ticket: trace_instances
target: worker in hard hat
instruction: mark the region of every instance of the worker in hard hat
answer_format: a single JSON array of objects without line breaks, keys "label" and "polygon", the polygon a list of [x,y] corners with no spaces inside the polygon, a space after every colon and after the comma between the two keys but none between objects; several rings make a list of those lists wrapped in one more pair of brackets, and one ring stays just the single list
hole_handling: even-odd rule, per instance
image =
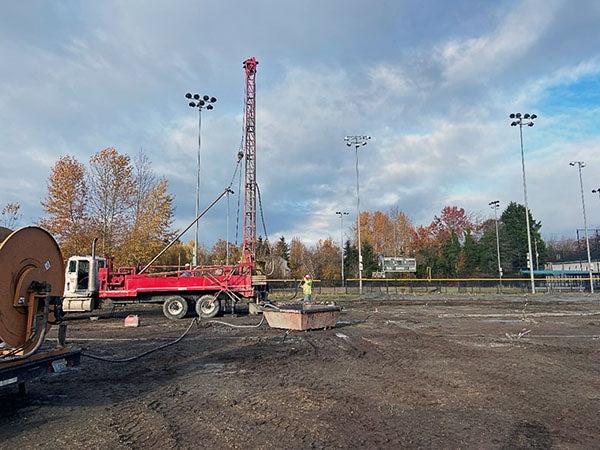
[{"label": "worker in hard hat", "polygon": [[306,274],[303,278],[302,282],[300,284],[303,290],[304,297],[303,301],[306,302],[310,302],[312,298],[312,287],[313,281],[310,275]]},{"label": "worker in hard hat", "polygon": [[184,267],[184,271],[181,273],[181,277],[190,277],[192,276],[191,267],[189,263],[186,263]]}]

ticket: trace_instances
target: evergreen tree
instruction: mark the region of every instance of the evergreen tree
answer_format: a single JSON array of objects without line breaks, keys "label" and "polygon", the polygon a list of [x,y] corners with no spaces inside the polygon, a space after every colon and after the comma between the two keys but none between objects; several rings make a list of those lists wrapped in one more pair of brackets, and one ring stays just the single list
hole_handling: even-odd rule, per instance
[{"label": "evergreen tree", "polygon": [[344,247],[344,266],[345,278],[350,278],[358,276],[358,252],[356,247],[352,245],[349,240],[347,240]]},{"label": "evergreen tree", "polygon": [[266,258],[270,253],[269,243],[260,236],[259,236],[256,242],[256,258],[259,260],[265,260]]},{"label": "evergreen tree", "polygon": [[[496,277],[498,276],[498,269],[497,252],[496,237],[495,224],[493,220],[485,222],[481,238],[479,239],[480,263],[480,269],[483,274]],[[500,248],[501,261],[501,265],[505,263],[506,246]],[[499,223],[499,230],[502,231],[502,223]]]},{"label": "evergreen tree", "polygon": [[277,242],[274,247],[274,255],[282,258],[286,261],[289,262],[289,246],[285,240],[285,236],[281,236]]},{"label": "evergreen tree", "polygon": [[470,230],[465,233],[464,242],[462,252],[462,261],[461,274],[465,276],[474,276],[480,272],[481,252],[481,247],[474,237]]},{"label": "evergreen tree", "polygon": [[363,242],[361,246],[362,253],[363,267],[363,277],[371,278],[373,272],[378,270],[378,265],[377,258],[372,245],[368,242]]},{"label": "evergreen tree", "polygon": [[[503,225],[500,239],[506,252],[506,271],[517,273],[522,269],[527,269],[527,254],[528,250],[527,231],[525,215],[525,207],[512,201],[502,214],[501,219]],[[534,243],[537,242],[540,265],[544,263],[546,254],[546,246],[540,234],[541,222],[535,221],[530,211],[528,211],[531,230],[532,248],[533,256],[532,261],[534,268],[536,260]]]},{"label": "evergreen tree", "polygon": [[456,233],[452,232],[449,238],[443,244],[439,264],[439,268],[443,275],[448,276],[456,276],[457,272],[460,253],[461,249],[459,240]]}]

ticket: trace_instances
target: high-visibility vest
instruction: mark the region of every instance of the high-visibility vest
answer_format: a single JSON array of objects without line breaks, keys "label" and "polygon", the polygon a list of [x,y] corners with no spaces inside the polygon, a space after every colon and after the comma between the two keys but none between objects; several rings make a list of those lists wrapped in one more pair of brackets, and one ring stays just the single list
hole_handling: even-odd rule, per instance
[{"label": "high-visibility vest", "polygon": [[312,283],[313,283],[312,279],[305,279],[302,281],[302,285],[303,293],[306,295],[311,295],[312,291]]}]

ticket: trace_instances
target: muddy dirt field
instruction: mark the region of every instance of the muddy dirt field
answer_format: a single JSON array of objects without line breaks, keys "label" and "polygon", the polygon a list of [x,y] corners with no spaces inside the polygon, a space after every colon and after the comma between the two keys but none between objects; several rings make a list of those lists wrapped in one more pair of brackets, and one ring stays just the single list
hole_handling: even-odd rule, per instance
[{"label": "muddy dirt field", "polygon": [[[584,296],[504,297],[492,296],[481,298],[462,296],[409,296],[386,299],[340,300],[345,309],[337,329],[292,333],[284,338],[284,331],[266,328],[236,329],[213,323],[194,325],[187,338],[170,348],[127,364],[111,364],[83,358],[80,368],[29,384],[27,398],[19,398],[14,387],[0,391],[0,447],[4,449],[43,448],[351,448],[599,448],[600,440],[600,300]],[[134,355],[180,336],[192,319],[173,322],[163,317],[159,307],[136,308],[141,320],[140,328],[123,328],[123,312],[110,319],[70,321],[69,341],[98,355],[122,357]],[[256,324],[260,319],[255,316],[225,317],[220,319],[237,324]]]}]

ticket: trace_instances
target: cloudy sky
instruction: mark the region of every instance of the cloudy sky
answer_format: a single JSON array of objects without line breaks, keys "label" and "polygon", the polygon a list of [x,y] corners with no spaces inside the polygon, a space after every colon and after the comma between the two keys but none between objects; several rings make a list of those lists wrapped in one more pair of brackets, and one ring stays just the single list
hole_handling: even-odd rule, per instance
[{"label": "cloudy sky", "polygon": [[[240,142],[244,87],[243,59],[254,55],[259,61],[257,80],[257,138],[258,174],[269,235],[297,236],[308,242],[338,233],[337,209],[355,213],[354,155],[342,142],[345,134],[369,134],[373,138],[361,151],[361,205],[367,209],[387,209],[397,205],[417,224],[425,224],[446,205],[458,205],[486,217],[490,200],[523,201],[518,130],[509,126],[508,112],[536,112],[539,117],[536,126],[524,130],[530,209],[542,221],[545,237],[572,235],[582,222],[577,171],[568,164],[570,160],[585,160],[584,181],[590,226],[600,226],[600,200],[590,192],[600,186],[600,7],[599,1],[526,0],[522,1],[441,0],[199,1],[130,1],[2,2],[0,20],[0,205],[18,200],[24,209],[23,226],[42,217],[41,204],[50,168],[60,155],[71,154],[85,162],[101,148],[112,146],[132,156],[143,146],[159,175],[167,177],[176,200],[177,226],[193,218],[198,118],[183,96],[188,90],[219,97],[215,110],[203,115],[202,204],[207,203],[229,183]],[[220,206],[201,225],[201,237],[207,244],[225,235],[225,205]],[[237,201],[231,198],[231,210],[234,215]]]}]

